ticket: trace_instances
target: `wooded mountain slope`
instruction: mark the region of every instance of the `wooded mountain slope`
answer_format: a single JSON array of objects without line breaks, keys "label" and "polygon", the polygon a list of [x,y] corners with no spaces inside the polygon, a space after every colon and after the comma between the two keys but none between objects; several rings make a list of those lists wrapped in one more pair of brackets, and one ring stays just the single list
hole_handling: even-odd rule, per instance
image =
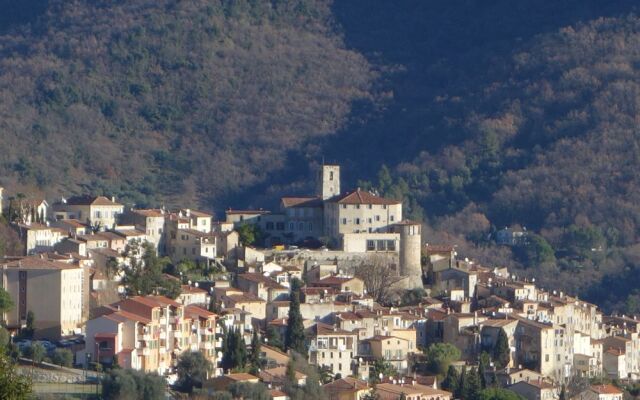
[{"label": "wooded mountain slope", "polygon": [[366,99],[372,74],[364,57],[346,49],[333,30],[329,5],[321,1],[206,1],[147,0],[131,1],[50,1],[46,12],[29,25],[13,25],[0,40],[0,173],[6,186],[28,190],[39,188],[51,194],[75,192],[106,192],[139,204],[180,201],[209,207],[230,193],[268,179],[271,172],[285,166],[290,150],[301,152],[316,138],[334,134],[344,123],[352,102]]}]

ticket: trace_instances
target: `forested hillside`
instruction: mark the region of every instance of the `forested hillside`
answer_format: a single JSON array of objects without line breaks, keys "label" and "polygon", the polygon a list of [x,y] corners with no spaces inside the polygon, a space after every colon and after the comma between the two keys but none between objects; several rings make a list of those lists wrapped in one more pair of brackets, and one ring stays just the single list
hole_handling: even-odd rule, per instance
[{"label": "forested hillside", "polygon": [[[425,219],[428,241],[457,243],[460,253],[491,263],[515,265],[522,274],[536,275],[545,287],[564,288],[612,308],[640,313],[638,266],[640,262],[640,167],[638,122],[640,93],[640,15],[634,1],[569,0],[563,1],[403,1],[391,2],[310,0],[236,1],[175,0],[99,1],[32,0],[33,5],[0,13],[0,183],[12,190],[55,194],[89,192],[112,194],[138,205],[191,204],[219,211],[225,206],[267,206],[280,192],[301,193],[310,190],[308,166],[324,157],[344,165],[345,186],[374,187],[388,196],[403,197],[409,216]],[[492,233],[506,225],[527,227],[529,243],[512,249],[493,245]]]},{"label": "forested hillside", "polygon": [[3,185],[28,191],[41,190],[51,194],[94,191],[119,195],[123,200],[140,204],[181,201],[210,207],[222,198],[269,178],[270,173],[286,166],[290,151],[303,152],[317,138],[333,134],[344,124],[352,102],[366,100],[372,75],[363,56],[346,49],[333,29],[329,5],[320,1],[206,1],[147,0],[129,1],[50,1],[45,12],[33,19],[17,11],[0,40],[0,143],[0,162]]}]

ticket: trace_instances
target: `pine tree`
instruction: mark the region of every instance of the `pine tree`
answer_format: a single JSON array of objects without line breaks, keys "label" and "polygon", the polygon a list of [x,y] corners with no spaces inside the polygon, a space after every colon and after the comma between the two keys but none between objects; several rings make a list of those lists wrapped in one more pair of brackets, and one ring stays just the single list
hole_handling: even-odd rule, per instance
[{"label": "pine tree", "polygon": [[504,330],[500,329],[498,334],[496,346],[494,348],[493,355],[494,361],[498,368],[504,368],[508,366],[510,362],[510,349],[507,336]]},{"label": "pine tree", "polygon": [[458,386],[460,378],[459,374],[456,368],[451,365],[448,369],[447,374],[445,378],[442,383],[442,388],[452,393],[457,393],[458,389]]},{"label": "pine tree", "polygon": [[293,291],[291,294],[291,298],[288,316],[288,320],[285,341],[285,349],[289,350],[290,349],[300,354],[306,358],[307,356],[307,351],[305,341],[303,321],[300,310],[299,291]]}]

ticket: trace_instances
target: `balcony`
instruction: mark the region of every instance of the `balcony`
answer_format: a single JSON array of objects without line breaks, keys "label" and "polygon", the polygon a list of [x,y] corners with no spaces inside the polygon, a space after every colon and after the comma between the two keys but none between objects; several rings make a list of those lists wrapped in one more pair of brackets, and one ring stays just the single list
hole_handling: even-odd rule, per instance
[{"label": "balcony", "polygon": [[161,331],[163,332],[160,332],[159,337],[160,339],[165,340],[167,337],[167,333],[165,331]]}]

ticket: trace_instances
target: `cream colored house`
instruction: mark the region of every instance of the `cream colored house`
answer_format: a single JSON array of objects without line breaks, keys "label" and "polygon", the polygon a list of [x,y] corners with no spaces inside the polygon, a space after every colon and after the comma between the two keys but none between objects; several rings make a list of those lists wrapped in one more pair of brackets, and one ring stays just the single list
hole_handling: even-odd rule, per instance
[{"label": "cream colored house", "polygon": [[35,319],[36,336],[54,339],[77,332],[83,323],[83,300],[84,270],[78,265],[70,262],[53,261],[37,256],[31,256],[5,263],[0,265],[0,286],[8,291],[15,305],[13,309],[3,315],[3,320],[9,328],[18,328],[25,325],[28,311],[33,311]]},{"label": "cream colored house", "polygon": [[402,201],[387,199],[377,196],[367,191],[358,189],[349,193],[327,200],[324,209],[324,219],[325,235],[338,240],[342,234],[351,233],[357,233],[388,232],[390,225],[402,221]]},{"label": "cream colored house", "polygon": [[86,222],[95,229],[102,230],[115,228],[119,215],[123,214],[124,206],[116,202],[114,198],[109,198],[102,196],[76,196],[68,199],[63,199],[59,202],[53,205],[53,215],[55,220],[70,219],[75,219]]},{"label": "cream colored house", "polygon": [[65,230],[36,223],[30,223],[28,224],[16,224],[15,226],[22,241],[25,249],[25,254],[28,255],[45,252],[52,251],[57,244],[67,237]]},{"label": "cream colored house", "polygon": [[169,244],[169,256],[174,263],[176,263],[184,259],[208,263],[216,258],[216,236],[212,233],[205,233],[201,231],[193,229],[177,229],[176,236]]},{"label": "cream colored house", "polygon": [[408,372],[408,354],[415,350],[409,348],[409,340],[394,336],[386,336],[378,335],[361,341],[359,350],[359,354],[367,356],[371,356],[376,359],[383,359],[388,362],[401,374]]},{"label": "cream colored house", "polygon": [[153,245],[162,255],[166,252],[165,243],[165,218],[168,213],[163,209],[132,209],[125,212],[122,219],[123,223],[134,225],[135,229],[145,232],[146,240]]}]

